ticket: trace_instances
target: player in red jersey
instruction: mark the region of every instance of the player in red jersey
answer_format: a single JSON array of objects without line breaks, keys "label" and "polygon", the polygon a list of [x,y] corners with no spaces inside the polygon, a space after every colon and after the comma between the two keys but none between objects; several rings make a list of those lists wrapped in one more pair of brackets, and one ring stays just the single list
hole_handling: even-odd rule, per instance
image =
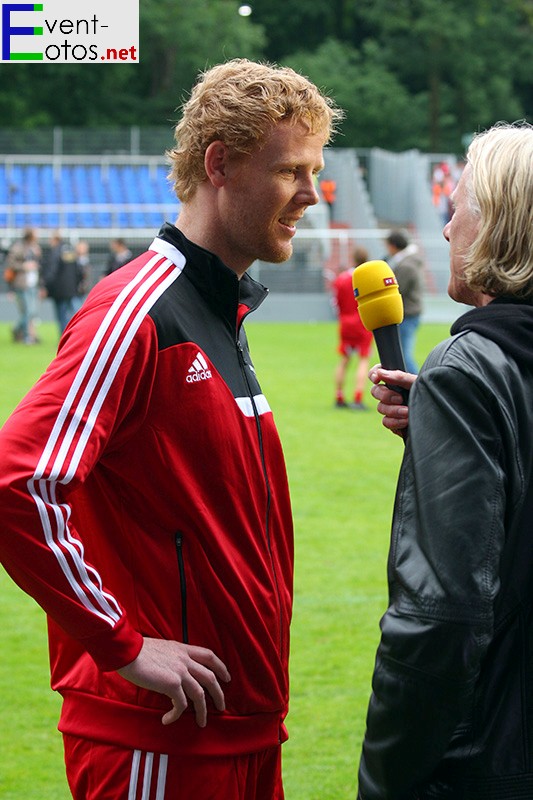
[{"label": "player in red jersey", "polygon": [[[360,264],[368,260],[368,253],[364,247],[355,247],[353,255],[354,263],[353,267],[343,271],[338,275],[333,284],[334,299],[339,321],[339,339],[338,352],[341,358],[335,370],[334,378],[335,386],[335,406],[341,408],[350,408],[356,410],[365,410],[363,395],[368,373],[370,352],[372,347],[373,336],[371,332],[366,330],[361,321],[353,291],[352,280],[353,269]],[[348,367],[354,354],[358,355],[359,359],[356,370],[353,402],[346,403],[344,388]]]}]

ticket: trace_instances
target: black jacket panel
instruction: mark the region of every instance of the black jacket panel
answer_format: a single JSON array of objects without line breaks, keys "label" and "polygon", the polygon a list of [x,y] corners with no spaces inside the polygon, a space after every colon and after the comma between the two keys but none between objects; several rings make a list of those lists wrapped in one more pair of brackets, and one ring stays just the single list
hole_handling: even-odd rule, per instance
[{"label": "black jacket panel", "polygon": [[428,800],[432,798],[516,800],[532,796],[531,731],[533,720],[533,480],[533,368],[532,353],[533,308],[496,300],[487,307],[469,312],[455,328],[457,335],[438,346],[428,358],[411,392],[408,440],[398,483],[388,570],[390,605],[381,622],[382,636],[377,655],[359,778],[361,800]]}]

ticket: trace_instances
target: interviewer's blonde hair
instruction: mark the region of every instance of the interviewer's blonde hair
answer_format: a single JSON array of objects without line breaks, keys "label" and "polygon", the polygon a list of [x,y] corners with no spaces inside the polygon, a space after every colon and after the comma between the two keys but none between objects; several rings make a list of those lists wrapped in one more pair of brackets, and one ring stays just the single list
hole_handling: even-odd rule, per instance
[{"label": "interviewer's blonde hair", "polygon": [[192,198],[198,185],[205,179],[204,156],[207,148],[212,141],[220,140],[237,153],[249,153],[256,144],[261,144],[268,136],[276,123],[286,118],[293,122],[303,121],[308,125],[311,133],[323,133],[326,144],[334,132],[336,123],[343,117],[343,112],[309,80],[289,68],[253,62],[246,59],[234,59],[202,73],[189,98],[182,108],[182,117],[175,129],[176,147],[166,153],[171,165],[169,178],[179,199],[186,202]]},{"label": "interviewer's blonde hair", "polygon": [[508,295],[525,298],[533,298],[533,125],[522,122],[513,124],[500,123],[475,137],[468,150],[467,161],[471,166],[470,179],[466,188],[473,209],[479,216],[479,231],[466,256],[464,274],[467,286],[493,296]]}]

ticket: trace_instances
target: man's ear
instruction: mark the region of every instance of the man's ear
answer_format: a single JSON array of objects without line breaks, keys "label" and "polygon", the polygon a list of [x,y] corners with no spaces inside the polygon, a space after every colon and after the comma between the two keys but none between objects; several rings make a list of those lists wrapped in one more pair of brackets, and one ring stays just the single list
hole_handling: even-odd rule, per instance
[{"label": "man's ear", "polygon": [[228,160],[228,148],[222,141],[216,140],[207,147],[204,158],[204,165],[207,177],[215,188],[223,186],[226,180],[226,172]]}]

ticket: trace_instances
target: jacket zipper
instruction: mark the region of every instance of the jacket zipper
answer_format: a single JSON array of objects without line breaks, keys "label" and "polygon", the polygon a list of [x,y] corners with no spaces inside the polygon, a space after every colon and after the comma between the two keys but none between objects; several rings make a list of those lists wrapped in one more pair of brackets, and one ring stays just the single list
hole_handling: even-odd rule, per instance
[{"label": "jacket zipper", "polygon": [[270,484],[266,467],[261,424],[260,417],[255,401],[252,388],[251,388],[246,370],[246,362],[244,356],[244,349],[238,338],[236,342],[241,370],[248,390],[248,394],[251,400],[256,426],[263,474],[267,495],[267,499],[265,513],[265,536],[271,564],[277,599],[279,612],[279,650],[281,655],[283,638],[282,635],[281,602],[278,581],[272,551],[270,535],[270,516],[271,494]]},{"label": "jacket zipper", "polygon": [[188,645],[189,639],[188,631],[187,608],[187,591],[183,551],[183,536],[181,532],[177,532],[175,535],[175,543],[177,556],[180,581],[181,606],[182,610],[182,642]]}]

